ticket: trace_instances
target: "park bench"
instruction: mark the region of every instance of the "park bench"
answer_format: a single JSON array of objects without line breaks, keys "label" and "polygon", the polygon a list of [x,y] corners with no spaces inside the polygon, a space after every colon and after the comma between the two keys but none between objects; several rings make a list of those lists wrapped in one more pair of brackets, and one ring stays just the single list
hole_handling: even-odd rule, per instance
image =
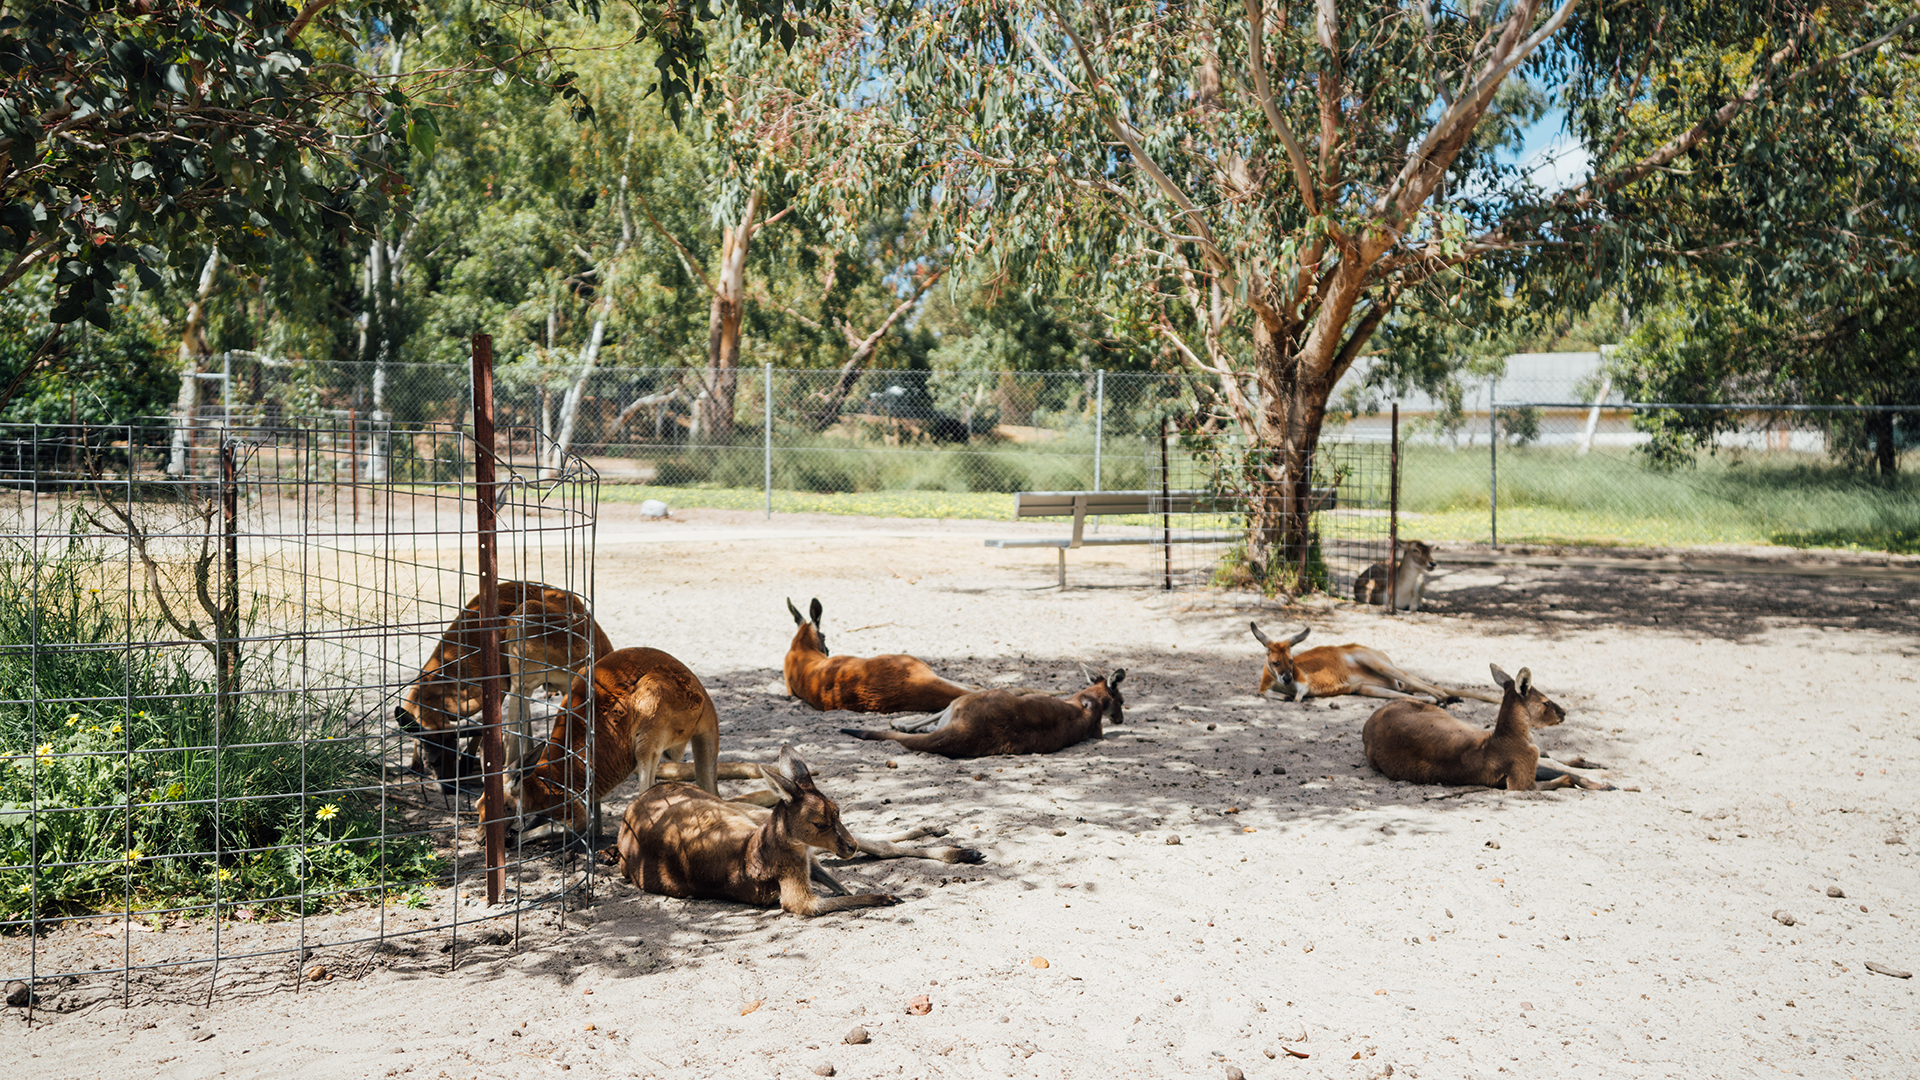
[{"label": "park bench", "polygon": [[[1225,531],[1119,536],[1084,536],[1084,528],[1087,517],[1111,515],[1188,514],[1235,510],[1237,502],[1231,497],[1207,490],[1121,490],[1109,491],[1016,492],[1016,518],[1073,517],[1071,535],[1064,538],[1028,538],[986,539],[985,546],[997,548],[1053,547],[1059,551],[1058,586],[1065,588],[1065,551],[1082,547],[1156,544],[1164,539],[1173,543],[1219,543],[1240,540],[1242,533]],[[1337,488],[1313,488],[1311,513],[1334,506]]]}]

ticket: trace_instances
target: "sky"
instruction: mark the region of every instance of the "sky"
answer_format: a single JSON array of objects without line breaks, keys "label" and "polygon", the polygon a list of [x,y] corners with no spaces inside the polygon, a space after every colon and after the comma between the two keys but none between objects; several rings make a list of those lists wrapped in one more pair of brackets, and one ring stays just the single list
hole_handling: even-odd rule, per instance
[{"label": "sky", "polygon": [[1556,109],[1550,112],[1525,131],[1523,145],[1513,159],[1533,171],[1535,182],[1549,192],[1563,189],[1585,177],[1590,157],[1585,148],[1566,131],[1564,111]]}]

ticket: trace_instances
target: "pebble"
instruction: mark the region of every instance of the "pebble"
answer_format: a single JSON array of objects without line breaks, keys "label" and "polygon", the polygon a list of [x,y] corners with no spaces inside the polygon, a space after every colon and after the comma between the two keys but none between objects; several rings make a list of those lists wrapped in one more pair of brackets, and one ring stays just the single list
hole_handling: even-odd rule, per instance
[{"label": "pebble", "polygon": [[1897,970],[1873,961],[1866,961],[1864,965],[1869,971],[1888,976],[1901,979],[1911,978],[1911,972]]},{"label": "pebble", "polygon": [[1040,969],[1046,969],[1050,967],[1050,963],[1046,958],[1039,956],[1035,956],[1030,960],[1030,964],[1033,968]]},{"label": "pebble", "polygon": [[28,983],[21,980],[15,980],[7,983],[5,1001],[8,1006],[21,1007],[37,1002],[38,996],[33,993]]},{"label": "pebble", "polygon": [[315,982],[326,980],[329,976],[327,969],[322,965],[316,964],[307,969],[305,973],[307,980]]},{"label": "pebble", "polygon": [[1826,895],[1831,898],[1845,898],[1845,893],[1838,885],[1830,886],[1826,889]]},{"label": "pebble", "polygon": [[893,759],[887,759],[885,762],[885,767],[891,769],[897,769],[898,767],[897,761]]},{"label": "pebble", "polygon": [[1067,832],[1063,829],[1052,829],[1052,835],[1057,836],[1065,836]]},{"label": "pebble", "polygon": [[836,1067],[829,1061],[822,1061],[814,1067],[812,1071],[817,1075],[825,1077],[831,1077],[836,1075]]},{"label": "pebble", "polygon": [[1179,846],[1182,842],[1181,838],[1177,834],[1169,835],[1165,840],[1165,844],[1171,846]]},{"label": "pebble", "polygon": [[928,1015],[932,1009],[932,1004],[929,995],[918,995],[909,1000],[906,1009],[907,1013],[913,1015]]},{"label": "pebble", "polygon": [[1245,1080],[1245,1075],[1241,1069],[1236,1066],[1230,1064],[1226,1066],[1224,1071],[1226,1080]]},{"label": "pebble", "polygon": [[867,1044],[870,1040],[870,1036],[864,1026],[854,1026],[843,1039],[844,1043],[852,1045]]},{"label": "pebble", "polygon": [[1268,1059],[1274,1059],[1278,1056],[1274,1050],[1269,1048],[1262,1051]]},{"label": "pebble", "polygon": [[596,1025],[592,1023],[586,1023],[582,1029],[587,1032],[592,1032],[596,1030]]},{"label": "pebble", "polygon": [[1773,911],[1771,917],[1775,920],[1785,926],[1791,926],[1795,925],[1797,921],[1793,915],[1783,909]]},{"label": "pebble", "polygon": [[972,779],[976,781],[983,781],[987,778],[985,773],[977,773],[972,775]]}]

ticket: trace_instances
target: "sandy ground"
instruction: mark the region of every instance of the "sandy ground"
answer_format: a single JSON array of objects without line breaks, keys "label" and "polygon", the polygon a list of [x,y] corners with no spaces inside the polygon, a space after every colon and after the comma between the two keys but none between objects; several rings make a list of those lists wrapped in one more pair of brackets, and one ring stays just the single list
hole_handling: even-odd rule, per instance
[{"label": "sandy ground", "polygon": [[[657,524],[608,507],[596,561],[599,614],[614,643],[668,648],[701,674],[721,707],[724,757],[764,759],[791,742],[860,832],[936,823],[988,855],[983,866],[857,862],[837,871],[852,887],[900,893],[901,906],[807,920],[720,903],[666,900],[602,878],[589,907],[446,945],[435,937],[321,950],[339,977],[293,990],[289,957],[276,976],[236,980],[211,1001],[154,991],[126,1010],[116,998],[0,1018],[0,1058],[12,1076],[330,1076],[1205,1077],[1685,1076],[1920,1076],[1920,1000],[1915,983],[1865,968],[1919,969],[1920,582],[1462,566],[1435,580],[1429,612],[1400,617],[1152,591],[1146,548],[1087,549],[1070,556],[1070,589],[1055,590],[1052,551],[985,549],[980,538],[1053,528],[695,512]],[[1363,641],[1440,682],[1485,683],[1488,662],[1528,668],[1569,717],[1540,738],[1546,752],[1585,755],[1626,791],[1525,793],[1419,787],[1382,780],[1364,764],[1358,732],[1371,708],[1356,698],[1298,704],[1259,699],[1250,617],[1270,630],[1309,622],[1315,643]],[[792,628],[783,604],[820,597],[836,653],[913,652],[961,681],[1077,688],[1081,666],[1128,669],[1126,724],[1052,757],[951,762],[838,735],[861,717],[819,714],[784,697],[778,667]],[[366,928],[365,915],[310,923],[316,944]],[[1469,702],[1462,712],[1490,723],[1494,707]]]}]

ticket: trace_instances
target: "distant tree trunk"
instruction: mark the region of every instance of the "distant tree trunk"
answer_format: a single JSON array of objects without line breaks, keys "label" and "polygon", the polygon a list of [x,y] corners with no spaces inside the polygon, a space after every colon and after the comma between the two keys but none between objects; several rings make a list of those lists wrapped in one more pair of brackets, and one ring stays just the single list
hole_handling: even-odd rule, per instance
[{"label": "distant tree trunk", "polygon": [[558,476],[574,434],[579,407],[584,394],[584,389],[595,367],[604,338],[608,313],[613,304],[613,282],[614,268],[633,239],[633,223],[626,203],[627,177],[623,174],[620,180],[619,212],[621,217],[622,233],[610,260],[598,267],[597,279],[600,290],[600,310],[592,328],[589,339],[582,351],[580,368],[560,407],[559,431],[550,448],[546,468],[547,476]]},{"label": "distant tree trunk", "polygon": [[762,226],[773,221],[757,222],[761,199],[759,191],[750,192],[738,225],[724,230],[721,258],[710,311],[709,359],[705,392],[698,402],[701,415],[695,419],[699,431],[709,440],[727,441],[732,436],[734,424],[734,404],[745,297],[746,263],[752,236]]},{"label": "distant tree trunk", "polygon": [[181,385],[176,405],[174,430],[172,434],[169,475],[180,477],[186,475],[189,465],[188,456],[199,403],[200,363],[210,352],[205,336],[205,308],[217,276],[220,263],[219,251],[216,246],[210,249],[199,280],[195,296],[188,306],[179,353],[181,364]]},{"label": "distant tree trunk", "polygon": [[933,272],[917,285],[913,293],[896,306],[879,327],[864,338],[859,337],[852,327],[842,322],[841,327],[851,351],[835,382],[826,392],[823,402],[812,418],[812,428],[817,431],[826,429],[836,421],[846,396],[851,390],[866,362],[870,359],[885,335],[900,318],[918,304],[924,293],[944,275],[944,267]]},{"label": "distant tree trunk", "polygon": [[[1869,427],[1874,436],[1877,470],[1882,479],[1890,483],[1897,477],[1898,457],[1895,444],[1894,413],[1889,410],[1870,414]],[[1893,402],[1883,400],[1883,406]]]}]

